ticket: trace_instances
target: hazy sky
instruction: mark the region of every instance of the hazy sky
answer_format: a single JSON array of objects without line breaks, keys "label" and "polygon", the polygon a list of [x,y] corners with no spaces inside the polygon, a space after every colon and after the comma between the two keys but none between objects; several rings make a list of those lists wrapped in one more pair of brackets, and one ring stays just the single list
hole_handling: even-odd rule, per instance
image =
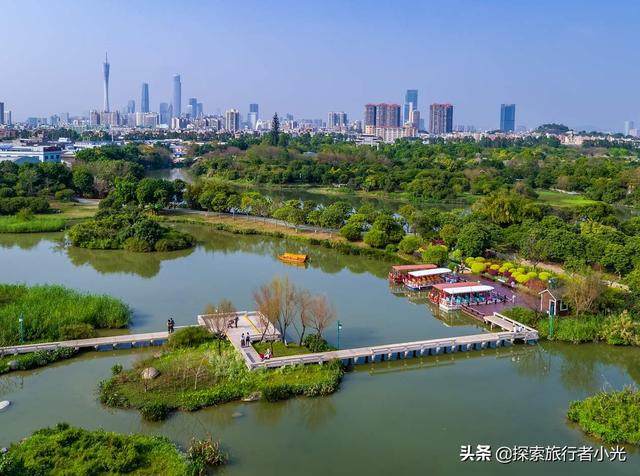
[{"label": "hazy sky", "polygon": [[151,109],[157,111],[159,102],[170,102],[173,73],[182,75],[183,111],[188,98],[196,96],[209,114],[236,106],[245,115],[250,101],[259,103],[262,117],[290,112],[299,118],[324,118],[329,110],[346,111],[352,119],[361,119],[365,102],[401,102],[406,88],[419,88],[419,108],[425,118],[431,102],[454,103],[454,123],[490,128],[498,126],[500,102],[517,103],[517,123],[532,127],[544,122],[562,122],[573,127],[590,126],[620,131],[624,120],[640,121],[640,1],[551,0],[507,1],[458,0],[420,1],[393,0],[201,1],[1,0],[0,5],[0,99],[18,120],[65,111],[75,114],[102,107],[102,61],[107,50],[111,65],[111,109],[121,109],[132,97],[139,108],[141,83],[149,82]]}]

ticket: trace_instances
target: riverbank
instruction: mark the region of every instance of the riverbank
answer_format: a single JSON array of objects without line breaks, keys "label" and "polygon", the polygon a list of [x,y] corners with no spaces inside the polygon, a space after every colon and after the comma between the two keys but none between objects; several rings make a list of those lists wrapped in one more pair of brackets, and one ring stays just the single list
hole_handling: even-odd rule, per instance
[{"label": "riverbank", "polygon": [[318,245],[335,250],[343,254],[368,256],[398,263],[412,263],[417,261],[413,256],[388,252],[384,250],[369,247],[363,241],[355,242],[349,242],[337,233],[330,233],[305,230],[298,230],[285,226],[276,225],[270,222],[263,222],[255,217],[248,218],[241,215],[210,214],[205,212],[184,214],[180,212],[166,211],[158,217],[161,221],[173,224],[185,224],[204,225],[212,229],[240,235],[259,235],[271,237],[292,239],[303,244]]},{"label": "riverbank", "polygon": [[[327,395],[336,391],[342,378],[343,370],[340,362],[333,362],[326,365],[296,366],[277,369],[264,369],[249,371],[237,351],[226,341],[204,343],[193,347],[170,350],[165,348],[163,352],[137,363],[130,369],[123,371],[119,368],[114,368],[113,376],[99,383],[99,396],[101,404],[117,408],[134,408],[139,410],[145,419],[153,421],[163,420],[173,411],[179,410],[190,411],[238,400],[255,400],[278,401],[301,395],[309,397]],[[153,373],[156,378],[147,378],[149,373]],[[155,369],[155,372],[146,369]]]}]

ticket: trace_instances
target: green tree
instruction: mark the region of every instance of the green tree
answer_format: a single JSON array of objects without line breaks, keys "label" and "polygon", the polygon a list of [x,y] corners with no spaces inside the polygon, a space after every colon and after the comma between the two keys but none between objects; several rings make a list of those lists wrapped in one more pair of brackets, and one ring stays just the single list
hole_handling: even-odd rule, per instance
[{"label": "green tree", "polygon": [[273,147],[279,145],[280,127],[280,122],[278,117],[277,112],[273,115],[270,133],[270,143]]},{"label": "green tree", "polygon": [[464,256],[481,256],[487,248],[491,246],[491,233],[487,226],[481,223],[472,222],[463,226],[458,236],[457,243],[457,248],[462,252]]}]

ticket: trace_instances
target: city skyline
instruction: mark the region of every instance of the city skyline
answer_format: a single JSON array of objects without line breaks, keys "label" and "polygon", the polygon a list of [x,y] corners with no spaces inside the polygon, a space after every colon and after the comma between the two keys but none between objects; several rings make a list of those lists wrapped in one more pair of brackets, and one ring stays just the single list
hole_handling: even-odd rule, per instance
[{"label": "city skyline", "polygon": [[[214,5],[186,2],[183,8],[164,1],[158,9],[143,1],[134,6],[116,1],[97,9],[73,0],[63,0],[54,6],[27,0],[23,2],[7,2],[3,9],[5,35],[16,36],[25,17],[35,28],[19,52],[8,51],[3,61],[8,70],[22,73],[0,77],[1,99],[17,121],[33,115],[40,117],[67,111],[74,115],[104,108],[98,57],[109,51],[109,109],[121,111],[132,97],[139,97],[141,82],[147,82],[153,93],[150,110],[162,102],[173,103],[171,75],[180,72],[183,97],[198,97],[212,114],[236,107],[245,115],[245,105],[253,101],[260,103],[266,118],[275,112],[308,118],[325,118],[328,111],[344,111],[352,119],[361,118],[363,105],[369,102],[396,102],[404,106],[407,88],[419,90],[421,105],[450,102],[456,106],[456,122],[493,130],[500,126],[496,109],[503,103],[518,103],[518,123],[533,127],[544,122],[561,122],[575,128],[592,128],[621,131],[625,120],[640,121],[640,99],[635,88],[640,68],[634,61],[619,62],[613,58],[636,53],[630,42],[620,41],[640,17],[640,6],[614,1],[603,10],[596,2],[541,2],[555,11],[549,16],[541,6],[515,6],[500,2],[481,4],[464,0],[454,12],[437,2],[400,2],[389,12],[365,7],[329,1],[323,12],[314,12],[311,4],[283,2],[271,7],[250,1],[238,7],[224,2]],[[345,34],[370,36],[383,25],[394,33],[417,27],[422,45],[437,40],[441,46],[416,62],[415,55],[394,55],[394,48],[402,48],[401,42],[370,47],[367,41],[335,42]],[[38,42],[56,32],[62,19],[71,20],[76,34],[88,40],[71,44],[50,58],[39,54]],[[156,32],[169,25],[189,24],[192,20],[200,26],[190,38],[157,49]],[[229,48],[221,41],[236,25],[246,21],[250,27],[247,36]],[[123,32],[113,36],[112,26],[117,21]],[[141,40],[134,45],[126,39],[133,35]],[[412,10],[411,20],[400,13]],[[278,31],[276,35],[265,37],[266,31]],[[335,76],[335,68],[349,73]],[[324,35],[325,29],[342,35]]]}]

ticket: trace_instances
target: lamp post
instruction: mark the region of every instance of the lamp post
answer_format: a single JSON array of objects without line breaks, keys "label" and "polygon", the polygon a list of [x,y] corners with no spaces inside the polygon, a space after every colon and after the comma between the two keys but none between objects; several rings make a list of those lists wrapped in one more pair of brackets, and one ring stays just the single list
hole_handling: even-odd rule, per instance
[{"label": "lamp post", "polygon": [[23,315],[21,314],[18,321],[19,323],[20,343],[21,344],[25,343],[24,342],[24,322]]},{"label": "lamp post", "polygon": [[337,324],[337,348],[339,351],[340,347],[340,332],[342,328],[342,325],[340,321],[338,319]]}]

